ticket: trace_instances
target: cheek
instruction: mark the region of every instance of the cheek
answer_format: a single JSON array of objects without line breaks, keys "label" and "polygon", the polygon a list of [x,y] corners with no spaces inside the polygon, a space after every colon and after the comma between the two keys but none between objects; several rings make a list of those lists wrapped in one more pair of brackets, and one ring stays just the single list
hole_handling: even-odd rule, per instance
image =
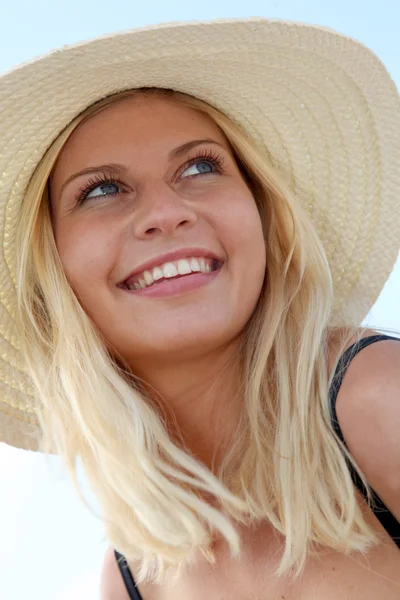
[{"label": "cheek", "polygon": [[56,245],[66,275],[74,291],[83,298],[89,295],[95,283],[97,284],[106,277],[111,262],[112,250],[110,232],[103,226],[93,224],[89,227],[82,223],[63,225],[58,226],[55,232]]},{"label": "cheek", "polygon": [[219,221],[221,238],[229,259],[228,270],[232,279],[231,297],[236,307],[235,321],[238,327],[244,327],[257,305],[263,286],[266,268],[266,255],[264,234],[260,215],[253,197],[247,193],[240,196],[230,196],[230,206],[226,205]]},{"label": "cheek", "polygon": [[236,258],[245,261],[249,271],[254,276],[255,272],[265,272],[265,243],[263,229],[261,219],[255,202],[252,196],[248,192],[236,198],[231,197],[230,205],[225,207],[223,217],[221,214],[221,226],[224,230],[224,237],[229,245],[229,249]]}]

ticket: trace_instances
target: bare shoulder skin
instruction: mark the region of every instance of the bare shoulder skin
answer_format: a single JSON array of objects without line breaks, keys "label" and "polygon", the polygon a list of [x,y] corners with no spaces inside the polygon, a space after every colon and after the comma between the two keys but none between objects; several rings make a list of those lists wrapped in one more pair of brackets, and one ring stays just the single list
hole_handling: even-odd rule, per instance
[{"label": "bare shoulder skin", "polygon": [[[400,406],[400,343],[393,340],[383,340],[365,348],[353,359],[343,380],[337,399],[337,414],[344,438],[350,451],[364,473],[373,488],[396,518],[400,521],[400,454],[399,450]],[[373,335],[379,332],[373,331],[364,335]]]}]

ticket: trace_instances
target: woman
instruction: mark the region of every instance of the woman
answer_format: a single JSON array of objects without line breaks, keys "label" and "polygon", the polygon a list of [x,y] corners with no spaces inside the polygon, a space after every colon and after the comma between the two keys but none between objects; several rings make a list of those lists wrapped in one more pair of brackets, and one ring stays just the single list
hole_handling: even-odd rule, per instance
[{"label": "woman", "polygon": [[155,27],[109,37],[55,53],[4,76],[0,87],[4,105],[2,184],[4,215],[2,307],[3,361],[2,435],[6,443],[61,454],[76,485],[75,464],[79,457],[99,501],[110,547],[103,567],[102,598],[297,598],[397,598],[399,593],[400,497],[398,437],[400,344],[396,338],[359,327],[391,271],[398,252],[398,94],[384,68],[368,50],[335,33],[304,25],[254,19]]}]

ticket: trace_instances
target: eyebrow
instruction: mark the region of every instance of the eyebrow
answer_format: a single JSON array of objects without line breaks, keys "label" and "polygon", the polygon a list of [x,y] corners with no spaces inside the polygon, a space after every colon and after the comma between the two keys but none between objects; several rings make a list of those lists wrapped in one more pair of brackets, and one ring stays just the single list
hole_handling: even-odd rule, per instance
[{"label": "eyebrow", "polygon": [[[103,171],[109,172],[112,174],[117,174],[125,173],[128,169],[123,165],[116,163],[111,163],[95,166],[91,166],[73,174],[66,179],[60,188],[59,197],[60,197],[64,189],[69,183],[83,175],[91,174],[96,172]],[[224,146],[215,140],[208,138],[193,140],[185,143],[172,150],[168,155],[168,159],[171,160],[181,156],[197,146],[203,144],[215,144],[226,150]]]}]

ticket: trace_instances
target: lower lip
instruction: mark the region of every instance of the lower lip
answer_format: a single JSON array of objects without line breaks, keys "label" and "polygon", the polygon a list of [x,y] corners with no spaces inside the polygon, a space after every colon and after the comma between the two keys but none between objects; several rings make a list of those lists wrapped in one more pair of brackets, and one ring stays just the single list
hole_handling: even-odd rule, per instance
[{"label": "lower lip", "polygon": [[145,296],[149,298],[160,298],[168,296],[173,296],[186,293],[201,287],[210,283],[220,274],[222,267],[210,273],[192,273],[178,277],[169,279],[165,279],[146,288],[142,288],[139,290],[130,290],[123,288],[128,294],[132,294],[135,296]]},{"label": "lower lip", "polygon": [[192,291],[214,281],[221,271],[222,267],[210,273],[203,273],[197,272],[175,278],[167,279],[148,287],[135,290],[130,290],[126,288],[122,288],[128,293],[136,296],[155,297],[165,297],[182,294]]}]

